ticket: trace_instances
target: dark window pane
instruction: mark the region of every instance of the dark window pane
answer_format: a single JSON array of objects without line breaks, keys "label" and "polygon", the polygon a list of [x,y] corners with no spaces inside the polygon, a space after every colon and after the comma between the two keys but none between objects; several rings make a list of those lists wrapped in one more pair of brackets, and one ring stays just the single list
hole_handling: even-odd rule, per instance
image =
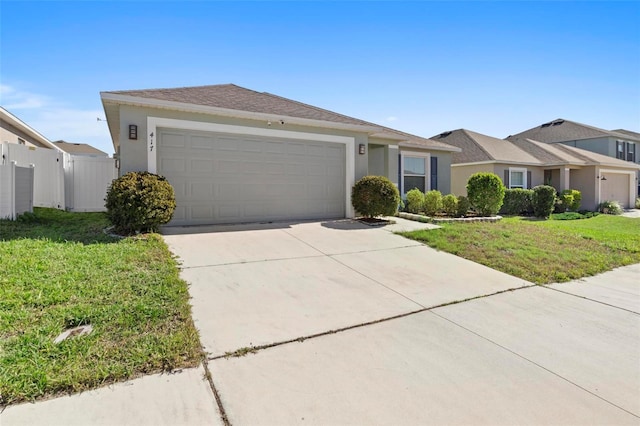
[{"label": "dark window pane", "polygon": [[405,193],[415,188],[420,189],[423,193],[425,190],[425,178],[417,176],[404,176],[404,191]]}]

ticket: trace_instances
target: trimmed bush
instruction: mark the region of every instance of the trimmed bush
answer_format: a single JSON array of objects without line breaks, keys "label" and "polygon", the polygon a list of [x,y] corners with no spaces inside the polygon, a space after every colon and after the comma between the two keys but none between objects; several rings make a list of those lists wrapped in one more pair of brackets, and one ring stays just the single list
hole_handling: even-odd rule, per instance
[{"label": "trimmed bush", "polygon": [[527,215],[533,212],[532,198],[534,190],[518,188],[513,189],[505,189],[505,194],[502,206],[500,210],[500,214],[511,215]]},{"label": "trimmed bush", "polygon": [[415,188],[407,192],[406,198],[407,200],[406,207],[409,212],[416,214],[424,211],[425,195],[421,190]]},{"label": "trimmed bush", "polygon": [[458,203],[458,198],[452,194],[448,194],[442,198],[443,211],[447,216],[454,217],[457,215]]},{"label": "trimmed bush", "polygon": [[541,218],[548,218],[554,210],[554,206],[556,199],[556,191],[554,187],[546,185],[540,185],[533,188],[532,202],[534,215]]},{"label": "trimmed bush", "polygon": [[636,198],[635,203],[635,207],[636,209],[640,209],[640,198]]},{"label": "trimmed bush", "polygon": [[607,200],[599,204],[598,209],[598,211],[605,214],[614,215],[618,215],[622,214],[623,210],[620,205],[618,201],[611,201]]},{"label": "trimmed bush", "polygon": [[456,215],[459,217],[465,217],[467,214],[471,206],[469,201],[467,197],[463,196],[460,196],[456,198],[458,202],[457,204],[457,208]]},{"label": "trimmed bush", "polygon": [[493,216],[497,214],[503,204],[505,188],[500,177],[492,173],[475,173],[469,179],[466,185],[468,197],[472,207],[482,216]]},{"label": "trimmed bush", "polygon": [[130,234],[138,232],[154,232],[158,230],[159,226],[167,223],[171,220],[176,206],[174,190],[165,177],[147,172],[130,172],[114,180],[109,188],[105,199],[107,212],[106,214],[117,232],[123,234]]},{"label": "trimmed bush", "polygon": [[425,196],[424,209],[426,214],[429,216],[433,216],[440,212],[443,206],[442,199],[442,195],[440,191],[436,190],[431,190],[427,192],[426,191]]},{"label": "trimmed bush", "polygon": [[556,204],[558,210],[561,212],[569,211],[576,212],[579,210],[581,203],[581,192],[577,190],[570,189],[562,191],[562,193],[558,195],[558,200]]},{"label": "trimmed bush", "polygon": [[365,176],[356,182],[352,189],[351,200],[353,206],[357,212],[366,217],[371,218],[384,215],[395,215],[400,204],[401,200],[398,190],[394,184],[387,178],[382,176]]}]

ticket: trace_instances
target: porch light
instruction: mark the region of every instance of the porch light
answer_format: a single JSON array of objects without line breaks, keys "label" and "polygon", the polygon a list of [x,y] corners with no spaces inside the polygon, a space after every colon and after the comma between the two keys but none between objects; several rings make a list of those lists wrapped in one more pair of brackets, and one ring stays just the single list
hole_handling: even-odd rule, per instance
[{"label": "porch light", "polygon": [[365,151],[366,149],[365,144],[359,144],[359,153],[360,155],[364,155],[366,151]]},{"label": "porch light", "polygon": [[606,181],[607,180],[605,176],[602,176],[600,180],[602,181]]},{"label": "porch light", "polygon": [[138,139],[137,134],[137,125],[133,124],[132,124],[130,125],[129,126],[129,139],[132,140],[136,140]]}]

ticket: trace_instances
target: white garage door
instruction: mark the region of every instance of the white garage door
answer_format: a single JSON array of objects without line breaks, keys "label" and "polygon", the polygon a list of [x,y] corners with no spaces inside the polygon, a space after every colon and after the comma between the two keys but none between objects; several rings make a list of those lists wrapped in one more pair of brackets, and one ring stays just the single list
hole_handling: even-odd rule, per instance
[{"label": "white garage door", "polygon": [[612,173],[608,173],[604,172],[603,175],[606,179],[601,181],[601,201],[610,201],[614,200],[618,201],[623,208],[629,208],[630,182],[628,174]]},{"label": "white garage door", "polygon": [[345,148],[343,144],[282,139],[169,129],[158,129],[158,173],[165,176],[175,189],[177,206],[171,225],[219,224],[280,220],[345,218]]}]

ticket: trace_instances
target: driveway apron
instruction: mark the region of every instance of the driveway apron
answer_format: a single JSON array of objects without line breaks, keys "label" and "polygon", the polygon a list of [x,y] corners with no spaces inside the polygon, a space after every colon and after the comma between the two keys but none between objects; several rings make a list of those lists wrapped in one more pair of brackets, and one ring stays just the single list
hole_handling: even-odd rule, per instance
[{"label": "driveway apron", "polygon": [[168,228],[164,237],[171,250],[179,257],[183,268],[181,275],[190,285],[194,320],[204,347],[211,358],[250,347],[269,345],[316,335],[418,311],[425,308],[530,285],[524,281],[449,254],[440,252],[394,234],[382,228],[371,227],[349,220],[338,221],[214,227],[208,228]]}]

